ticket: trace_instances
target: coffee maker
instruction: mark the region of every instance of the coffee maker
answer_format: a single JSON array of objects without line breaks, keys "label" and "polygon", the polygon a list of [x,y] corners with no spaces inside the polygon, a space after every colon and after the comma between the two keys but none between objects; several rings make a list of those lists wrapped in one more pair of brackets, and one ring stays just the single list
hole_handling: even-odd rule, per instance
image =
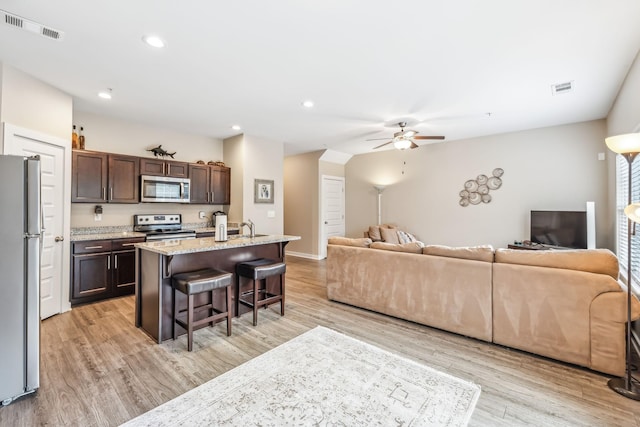
[{"label": "coffee maker", "polygon": [[223,242],[228,240],[227,233],[227,215],[222,211],[218,211],[213,213],[214,224],[215,230],[215,238],[214,236],[215,241],[219,241]]}]

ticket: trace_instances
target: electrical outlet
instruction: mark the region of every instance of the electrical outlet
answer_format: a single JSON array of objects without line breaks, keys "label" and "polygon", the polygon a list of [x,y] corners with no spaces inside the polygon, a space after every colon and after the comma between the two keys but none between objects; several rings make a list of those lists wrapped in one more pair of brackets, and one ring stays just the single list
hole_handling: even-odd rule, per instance
[{"label": "electrical outlet", "polygon": [[276,214],[275,210],[270,210],[268,211],[267,212],[267,217],[270,218],[275,218]]},{"label": "electrical outlet", "polygon": [[102,219],[102,214],[100,214],[96,213],[95,215],[94,213],[94,221],[101,221]]},{"label": "electrical outlet", "polygon": [[200,211],[199,214],[199,219],[203,219],[206,218],[206,215],[204,211]]}]

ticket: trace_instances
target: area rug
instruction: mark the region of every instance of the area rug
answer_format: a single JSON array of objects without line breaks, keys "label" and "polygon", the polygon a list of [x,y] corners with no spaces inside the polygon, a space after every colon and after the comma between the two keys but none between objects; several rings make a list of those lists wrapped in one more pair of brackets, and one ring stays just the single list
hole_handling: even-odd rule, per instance
[{"label": "area rug", "polygon": [[124,424],[128,426],[319,426],[463,426],[467,425],[480,394],[480,386],[441,372],[323,327],[317,327]]}]

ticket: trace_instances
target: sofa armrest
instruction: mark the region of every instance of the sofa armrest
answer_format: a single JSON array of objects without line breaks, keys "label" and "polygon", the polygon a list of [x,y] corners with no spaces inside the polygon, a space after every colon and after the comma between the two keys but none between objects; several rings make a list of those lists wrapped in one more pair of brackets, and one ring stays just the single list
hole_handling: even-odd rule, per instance
[{"label": "sofa armrest", "polygon": [[[623,376],[625,371],[626,348],[627,296],[626,292],[609,292],[598,295],[593,301],[590,308],[591,350],[591,369],[609,373],[619,376]],[[637,298],[632,297],[632,319],[637,320],[640,316],[640,303]]]}]

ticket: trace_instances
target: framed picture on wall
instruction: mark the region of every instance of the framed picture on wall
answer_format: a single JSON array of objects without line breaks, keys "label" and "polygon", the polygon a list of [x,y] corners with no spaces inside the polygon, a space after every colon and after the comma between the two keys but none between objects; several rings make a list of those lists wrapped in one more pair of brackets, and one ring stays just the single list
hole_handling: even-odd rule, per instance
[{"label": "framed picture on wall", "polygon": [[261,203],[274,204],[274,181],[272,180],[254,179],[254,203]]}]

